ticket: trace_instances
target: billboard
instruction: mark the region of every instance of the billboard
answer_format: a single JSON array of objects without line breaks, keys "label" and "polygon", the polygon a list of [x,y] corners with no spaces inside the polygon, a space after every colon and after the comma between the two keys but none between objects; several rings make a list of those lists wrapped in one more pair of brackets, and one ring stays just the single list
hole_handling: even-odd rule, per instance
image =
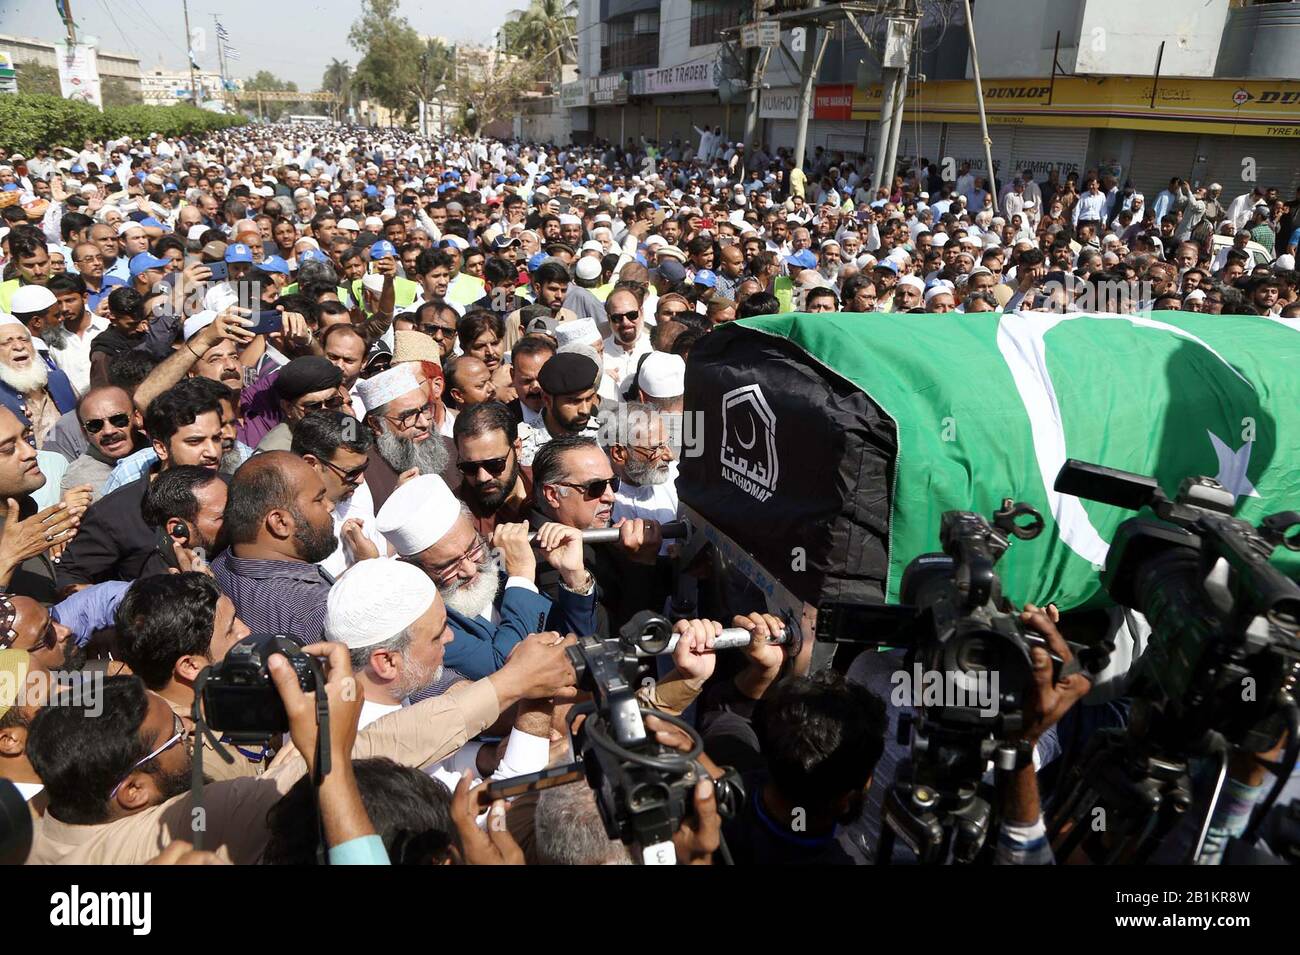
[{"label": "billboard", "polygon": [[63,98],[84,102],[102,110],[102,99],[96,54],[94,48],[84,44],[68,45],[56,54],[61,91]]}]

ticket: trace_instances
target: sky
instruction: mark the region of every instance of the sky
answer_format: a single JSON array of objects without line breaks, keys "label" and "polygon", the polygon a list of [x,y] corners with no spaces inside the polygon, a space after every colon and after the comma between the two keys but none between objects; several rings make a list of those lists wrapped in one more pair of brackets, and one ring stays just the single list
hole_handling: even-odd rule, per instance
[{"label": "sky", "polygon": [[[240,57],[229,62],[231,76],[244,79],[265,68],[305,90],[317,90],[326,64],[334,57],[356,65],[361,55],[346,42],[349,28],[360,12],[360,0],[302,0],[296,3],[277,0],[189,0],[190,27],[206,29],[206,50],[197,52],[198,64],[206,70],[218,69],[213,13],[218,15]],[[139,55],[142,70],[187,68],[184,44],[185,32],[181,0],[70,0],[79,38],[83,33],[99,36],[101,50]],[[452,42],[488,44],[510,10],[526,6],[526,0],[401,0],[400,12],[421,35],[441,36]],[[0,0],[0,33],[58,41],[66,36],[54,0]]]}]

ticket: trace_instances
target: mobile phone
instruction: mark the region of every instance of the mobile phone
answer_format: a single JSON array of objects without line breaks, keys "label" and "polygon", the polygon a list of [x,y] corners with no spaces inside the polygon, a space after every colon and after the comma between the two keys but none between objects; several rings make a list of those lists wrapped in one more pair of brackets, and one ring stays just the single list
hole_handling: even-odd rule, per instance
[{"label": "mobile phone", "polygon": [[492,800],[512,798],[528,792],[537,791],[584,780],[585,772],[582,762],[575,762],[567,765],[545,769],[539,772],[506,779],[490,781],[487,788],[487,797]]},{"label": "mobile phone", "polygon": [[283,326],[283,314],[277,310],[269,310],[263,309],[253,313],[249,319],[253,324],[247,328],[254,334],[269,334],[281,332]]},{"label": "mobile phone", "polygon": [[211,273],[210,279],[213,281],[225,281],[228,277],[228,268],[226,262],[214,262],[212,263],[206,263]]}]

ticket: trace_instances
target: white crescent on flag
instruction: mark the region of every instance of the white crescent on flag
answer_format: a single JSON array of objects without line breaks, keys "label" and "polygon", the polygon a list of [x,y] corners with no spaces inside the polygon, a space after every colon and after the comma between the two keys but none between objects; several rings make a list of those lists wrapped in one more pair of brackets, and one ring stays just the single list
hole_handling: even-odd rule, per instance
[{"label": "white crescent on flag", "polygon": [[1094,313],[1053,314],[1012,312],[1002,315],[997,334],[997,344],[1010,372],[1029,419],[1035,455],[1051,513],[1057,525],[1060,539],[1080,557],[1095,565],[1104,565],[1109,546],[1093,525],[1079,498],[1054,491],[1056,476],[1069,457],[1059,403],[1047,364],[1045,335],[1061,322],[1084,318],[1126,321],[1135,325],[1169,332],[1203,347],[1253,390],[1254,386],[1205,341],[1181,328],[1141,315]]}]

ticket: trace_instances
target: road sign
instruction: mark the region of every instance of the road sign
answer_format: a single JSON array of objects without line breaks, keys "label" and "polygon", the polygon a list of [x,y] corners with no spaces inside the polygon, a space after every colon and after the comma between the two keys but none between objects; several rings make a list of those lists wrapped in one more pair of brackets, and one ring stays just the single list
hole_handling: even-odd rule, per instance
[{"label": "road sign", "polygon": [[780,26],[778,21],[771,19],[765,19],[755,22],[744,24],[741,31],[741,41],[742,48],[754,48],[777,47],[780,42]]}]

